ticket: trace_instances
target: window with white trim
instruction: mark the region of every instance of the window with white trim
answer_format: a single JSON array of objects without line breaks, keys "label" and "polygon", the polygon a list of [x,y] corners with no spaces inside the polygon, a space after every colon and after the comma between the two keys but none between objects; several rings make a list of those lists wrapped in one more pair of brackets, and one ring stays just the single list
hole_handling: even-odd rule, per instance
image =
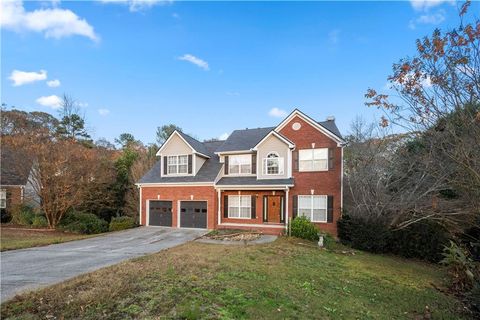
[{"label": "window with white trim", "polygon": [[6,189],[0,189],[0,208],[6,208]]},{"label": "window with white trim", "polygon": [[327,195],[298,195],[298,216],[303,216],[307,217],[310,221],[315,222],[327,222]]},{"label": "window with white trim", "polygon": [[229,158],[229,174],[250,174],[251,172],[251,165],[252,155],[250,154],[245,154],[243,155],[230,155]]},{"label": "window with white trim", "polygon": [[263,169],[264,174],[269,175],[276,175],[283,174],[284,170],[284,159],[281,157],[279,157],[278,153],[274,152],[270,152],[264,160],[264,171]]},{"label": "window with white trim", "polygon": [[167,156],[167,174],[187,174],[188,172],[188,155],[181,155],[177,156]]},{"label": "window with white trim", "polygon": [[328,148],[318,148],[316,149],[307,149],[299,150],[299,171],[321,171],[328,170]]},{"label": "window with white trim", "polygon": [[232,218],[251,219],[251,195],[228,195],[228,217]]}]

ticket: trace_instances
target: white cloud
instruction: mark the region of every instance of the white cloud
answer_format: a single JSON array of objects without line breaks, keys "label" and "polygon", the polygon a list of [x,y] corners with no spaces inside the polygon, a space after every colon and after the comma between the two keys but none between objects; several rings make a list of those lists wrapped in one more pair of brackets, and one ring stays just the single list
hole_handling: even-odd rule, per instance
[{"label": "white cloud", "polygon": [[341,30],[337,29],[333,29],[335,30],[331,30],[328,35],[329,41],[334,44],[337,44],[340,40],[340,36]]},{"label": "white cloud", "polygon": [[219,136],[219,140],[226,140],[229,136],[229,134],[227,133],[223,133],[223,134]]},{"label": "white cloud", "polygon": [[444,3],[448,3],[453,5],[455,4],[455,0],[410,0],[411,6],[417,11],[426,11],[431,8],[438,6]]},{"label": "white cloud", "polygon": [[25,9],[21,0],[2,0],[0,3],[0,24],[2,28],[17,32],[30,31],[43,33],[46,38],[53,38],[57,39],[74,35],[84,36],[94,41],[99,41],[99,37],[95,34],[94,29],[85,19],[82,19],[70,10],[55,8],[43,8],[27,12]]},{"label": "white cloud", "polygon": [[99,115],[104,116],[108,116],[106,115],[110,114],[110,110],[103,108],[99,109],[98,110]]},{"label": "white cloud", "polygon": [[37,81],[45,80],[47,77],[47,71],[43,70],[41,70],[38,72],[29,72],[17,70],[13,70],[9,78],[13,82],[13,86],[19,86]]},{"label": "white cloud", "polygon": [[58,109],[61,107],[62,103],[62,99],[59,97],[55,95],[52,95],[48,96],[43,96],[37,99],[36,102],[41,105],[44,106],[50,107],[54,109]]},{"label": "white cloud", "polygon": [[446,17],[445,16],[445,12],[444,10],[440,10],[435,13],[428,13],[420,15],[418,18],[411,20],[410,21],[408,25],[411,30],[415,29],[418,24],[428,24],[437,25],[445,21]]},{"label": "white cloud", "polygon": [[47,85],[50,87],[58,87],[62,84],[61,83],[58,79],[53,80],[47,81]]},{"label": "white cloud", "polygon": [[178,56],[178,60],[187,61],[207,71],[209,70],[209,63],[201,59],[190,54],[184,54],[183,56],[179,57]]},{"label": "white cloud", "polygon": [[275,107],[271,109],[268,114],[273,117],[277,117],[282,118],[287,116],[287,112],[284,110],[280,109],[276,107]]},{"label": "white cloud", "polygon": [[101,0],[99,1],[108,4],[119,4],[128,5],[129,9],[131,12],[135,12],[145,10],[150,8],[156,5],[162,5],[169,4],[173,2],[172,0]]}]

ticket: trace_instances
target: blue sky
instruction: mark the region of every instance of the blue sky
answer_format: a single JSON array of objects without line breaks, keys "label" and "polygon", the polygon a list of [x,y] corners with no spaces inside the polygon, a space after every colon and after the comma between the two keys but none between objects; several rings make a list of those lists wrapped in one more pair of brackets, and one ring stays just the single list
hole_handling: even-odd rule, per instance
[{"label": "blue sky", "polygon": [[[118,1],[66,2],[68,1],[2,2],[1,75],[2,102],[24,110],[40,110],[56,114],[56,97],[66,92],[79,102],[95,139],[104,137],[112,141],[122,132],[129,132],[146,143],[155,141],[156,126],[173,122],[200,139],[218,137],[235,129],[277,125],[285,114],[297,107],[320,121],[333,114],[341,131],[346,133],[353,118],[361,114],[369,120],[380,114],[364,106],[364,93],[368,87],[384,89],[393,62],[415,52],[415,39],[431,33],[435,27],[447,28],[458,24],[457,7],[452,1],[354,2],[145,2],[140,0]],[[469,12],[478,13],[480,6],[476,1]]]}]

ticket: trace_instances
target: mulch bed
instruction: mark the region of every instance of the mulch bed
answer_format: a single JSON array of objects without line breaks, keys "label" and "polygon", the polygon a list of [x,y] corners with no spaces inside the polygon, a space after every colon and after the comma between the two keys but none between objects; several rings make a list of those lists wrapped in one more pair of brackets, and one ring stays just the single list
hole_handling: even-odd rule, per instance
[{"label": "mulch bed", "polygon": [[242,232],[240,233],[225,234],[215,235],[208,235],[204,237],[206,238],[216,240],[238,241],[250,241],[259,239],[261,235],[261,233],[257,232]]}]

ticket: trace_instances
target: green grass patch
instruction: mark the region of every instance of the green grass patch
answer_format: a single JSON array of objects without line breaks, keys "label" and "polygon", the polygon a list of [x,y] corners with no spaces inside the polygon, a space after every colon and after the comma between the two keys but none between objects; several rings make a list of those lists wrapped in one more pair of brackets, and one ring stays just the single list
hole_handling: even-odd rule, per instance
[{"label": "green grass patch", "polygon": [[52,244],[56,244],[69,241],[82,239],[90,236],[71,233],[67,233],[59,231],[31,230],[22,229],[20,228],[6,228],[2,227],[0,234],[0,251],[12,250],[17,249],[27,248]]},{"label": "green grass patch", "polygon": [[358,252],[354,255],[343,254],[341,250],[321,250],[312,245],[298,245],[299,240],[281,238],[273,243],[255,246],[226,246],[197,243],[190,243],[152,255],[136,259],[103,269],[42,290],[19,296],[1,306],[1,318],[22,318],[43,319],[47,317],[94,319],[104,318],[113,319],[164,319],[392,319],[411,319],[423,314],[426,305],[432,311],[432,319],[462,319],[461,306],[455,299],[436,290],[433,285],[441,287],[446,274],[444,269],[434,265],[397,258]]}]

